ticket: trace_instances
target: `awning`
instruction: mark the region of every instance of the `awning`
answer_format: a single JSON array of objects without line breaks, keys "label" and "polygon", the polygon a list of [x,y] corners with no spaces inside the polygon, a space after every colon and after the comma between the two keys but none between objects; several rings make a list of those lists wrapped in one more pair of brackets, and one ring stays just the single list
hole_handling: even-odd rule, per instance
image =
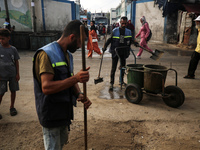
[{"label": "awning", "polygon": [[188,12],[193,12],[197,14],[200,14],[200,4],[183,4],[183,5],[187,11]]}]

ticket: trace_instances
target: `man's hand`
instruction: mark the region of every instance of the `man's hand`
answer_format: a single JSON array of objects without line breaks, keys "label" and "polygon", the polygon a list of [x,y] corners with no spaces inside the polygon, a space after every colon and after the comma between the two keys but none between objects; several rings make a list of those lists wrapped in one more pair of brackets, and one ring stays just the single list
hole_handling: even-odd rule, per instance
[{"label": "man's hand", "polygon": [[136,41],[135,40],[133,44],[135,45],[133,46],[139,47],[139,43]]},{"label": "man's hand", "polygon": [[84,95],[83,94],[79,94],[79,98],[78,96],[77,101],[82,102],[84,105],[85,109],[88,109],[89,107],[92,103],[87,97],[85,102],[84,97]]},{"label": "man's hand", "polygon": [[103,47],[102,50],[104,53],[106,50],[106,48]]},{"label": "man's hand", "polygon": [[78,82],[82,83],[86,83],[89,79],[89,71],[88,71],[90,68],[89,66],[86,70],[86,71],[80,70],[75,76]]}]

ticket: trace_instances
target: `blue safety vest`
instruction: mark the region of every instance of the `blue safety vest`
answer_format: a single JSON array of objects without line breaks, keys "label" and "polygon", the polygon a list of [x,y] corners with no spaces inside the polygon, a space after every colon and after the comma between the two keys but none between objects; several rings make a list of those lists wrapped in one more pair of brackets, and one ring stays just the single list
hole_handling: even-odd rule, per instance
[{"label": "blue safety vest", "polygon": [[[112,55],[113,58],[116,57],[115,48],[120,46],[120,31],[118,26],[117,28],[113,29],[112,40],[111,46],[109,50],[109,51]],[[132,37],[131,30],[130,30],[126,28],[125,29],[124,42],[124,46],[129,46],[131,45],[131,41]]]},{"label": "blue safety vest", "polygon": [[36,77],[35,70],[35,60],[38,53],[38,52],[42,50],[46,52],[51,62],[52,66],[54,70],[54,79],[55,81],[59,80],[63,80],[73,75],[73,57],[70,52],[68,52],[69,56],[70,63],[70,67],[68,64],[65,56],[60,46],[57,42],[53,42],[39,49],[34,56],[33,61],[33,70],[34,84],[34,88],[36,107],[37,112],[40,123],[42,126],[50,128],[51,127],[57,127],[67,125],[69,125],[71,121],[73,118],[73,104],[76,105],[75,102],[72,89],[71,88],[67,89],[64,90],[58,93],[47,95],[43,94],[41,87],[41,83],[39,83]]}]

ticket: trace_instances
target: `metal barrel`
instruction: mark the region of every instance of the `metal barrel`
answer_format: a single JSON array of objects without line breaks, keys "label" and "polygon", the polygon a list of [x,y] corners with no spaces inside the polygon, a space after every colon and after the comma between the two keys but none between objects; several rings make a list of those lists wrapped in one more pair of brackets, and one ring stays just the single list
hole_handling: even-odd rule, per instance
[{"label": "metal barrel", "polygon": [[167,74],[168,68],[164,66],[158,65],[144,65],[144,87],[145,91],[156,94],[161,93],[163,89]]},{"label": "metal barrel", "polygon": [[127,77],[127,83],[130,84],[135,83],[141,87],[142,89],[144,86],[144,71],[143,64],[128,64],[127,66],[126,64],[127,72],[128,72]]}]

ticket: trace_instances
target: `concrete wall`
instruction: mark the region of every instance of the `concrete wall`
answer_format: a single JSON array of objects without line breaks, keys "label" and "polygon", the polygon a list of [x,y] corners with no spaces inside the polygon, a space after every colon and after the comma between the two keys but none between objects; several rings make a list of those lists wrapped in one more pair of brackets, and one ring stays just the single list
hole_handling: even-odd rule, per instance
[{"label": "concrete wall", "polygon": [[51,30],[62,31],[68,22],[72,20],[71,9],[71,4],[69,3],[62,2],[49,0],[45,0],[44,3],[44,7],[45,13],[44,15],[45,19],[45,23],[46,29],[47,31]]},{"label": "concrete wall", "polygon": [[174,13],[168,15],[165,19],[165,24],[166,24],[164,32],[164,39],[163,39],[165,43],[169,43],[174,44],[178,42],[177,29],[177,28],[178,12],[174,12]]},{"label": "concrete wall", "polygon": [[42,9],[42,5],[41,0],[35,0],[35,9],[36,23],[36,28],[37,32],[39,32],[44,31],[43,20]]},{"label": "concrete wall", "polygon": [[136,8],[135,25],[135,33],[137,34],[139,31],[141,27],[140,17],[145,16],[150,28],[152,32],[152,36],[151,40],[158,41],[159,41],[163,42],[164,26],[164,19],[166,19],[162,17],[162,10],[159,10],[157,6],[154,7],[154,1],[143,0],[145,1],[137,1],[136,4]]}]

